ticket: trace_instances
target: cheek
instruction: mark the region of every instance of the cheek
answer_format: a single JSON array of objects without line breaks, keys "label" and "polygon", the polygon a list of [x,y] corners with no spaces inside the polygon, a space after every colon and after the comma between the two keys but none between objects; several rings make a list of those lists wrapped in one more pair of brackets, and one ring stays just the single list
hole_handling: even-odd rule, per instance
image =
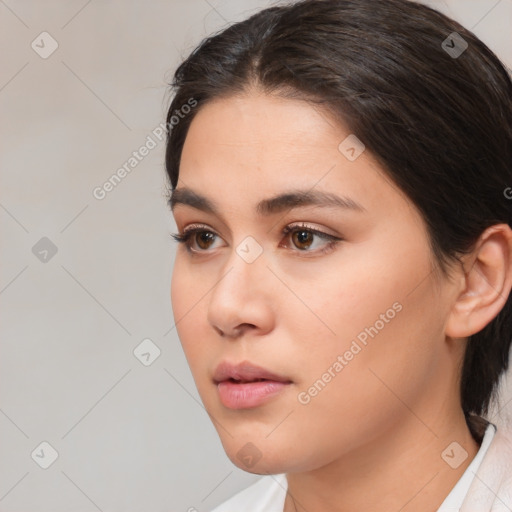
[{"label": "cheek", "polygon": [[180,334],[180,323],[185,314],[187,305],[190,301],[187,283],[188,279],[182,269],[177,256],[174,265],[171,280],[171,286],[170,290],[172,309],[174,318],[174,322],[178,334]]},{"label": "cheek", "polygon": [[192,273],[185,268],[182,264],[179,255],[176,259],[171,280],[171,300],[176,332],[183,348],[190,365],[194,365],[195,358],[193,353],[194,347],[198,345],[197,341],[199,337],[198,331],[201,323],[197,321],[198,315],[204,314],[201,309],[203,306],[200,300],[201,296],[200,291],[195,291],[195,285],[196,281],[193,277]]},{"label": "cheek", "polygon": [[[318,380],[322,390],[315,402],[329,410],[332,403],[345,404],[364,415],[366,407],[378,407],[383,399],[393,395],[379,379],[383,379],[393,389],[401,389],[405,383],[410,394],[417,392],[426,380],[437,353],[438,340],[442,332],[442,314],[435,306],[438,301],[430,279],[424,279],[429,275],[430,263],[427,253],[420,245],[417,251],[410,250],[401,254],[385,252],[365,251],[373,256],[352,257],[345,266],[333,261],[338,271],[325,267],[322,273],[316,273],[313,287],[296,283],[297,294],[312,311],[307,311],[304,305],[296,303],[289,306],[285,316],[289,319],[295,318],[301,322],[287,322],[294,327],[292,336],[296,341],[297,368],[301,368],[299,386],[304,392]],[[329,383],[323,389],[324,380]]]},{"label": "cheek", "polygon": [[[387,233],[373,239],[367,246],[353,247],[344,257],[342,264],[338,266],[337,272],[332,271],[325,275],[316,291],[318,295],[324,298],[320,303],[325,320],[336,333],[336,337],[341,349],[345,345],[348,349],[352,340],[357,339],[364,345],[365,341],[388,338],[387,345],[399,345],[414,332],[418,331],[422,321],[430,313],[423,308],[431,310],[434,297],[432,286],[432,280],[428,278],[431,273],[431,266],[428,246],[420,236],[412,244],[409,237],[407,244],[399,244],[391,243],[393,233]],[[402,229],[402,240],[409,231]]]},{"label": "cheek", "polygon": [[215,282],[212,278],[211,273],[198,267],[191,268],[184,256],[177,255],[171,280],[171,300],[176,332],[198,389],[201,394],[210,384],[207,372],[209,364],[218,358],[218,345],[212,342],[213,333],[211,325],[207,321],[211,289]]},{"label": "cheek", "polygon": [[[376,324],[379,335],[389,329],[399,316],[403,316],[402,305],[406,294],[411,288],[410,283],[415,279],[416,271],[411,275],[407,273],[407,269],[398,274],[397,265],[393,265],[394,273],[388,272],[381,259],[377,265],[375,259],[366,261],[362,258],[353,259],[349,264],[333,260],[333,264],[315,272],[313,281],[307,282],[298,276],[293,285],[293,290],[300,301],[290,297],[286,302],[287,311],[283,314],[288,318],[287,325],[295,330],[295,334],[301,333],[301,343],[306,353],[337,355],[349,350],[352,341],[358,337],[363,344],[370,336],[367,329],[374,333],[376,329],[369,329]],[[322,365],[327,361],[321,360]]]},{"label": "cheek", "polygon": [[[388,300],[379,301],[370,296],[355,320],[351,308],[343,309],[343,301],[334,310],[339,314],[330,316],[331,324],[338,334],[335,338],[330,334],[319,336],[320,329],[303,331],[300,339],[303,343],[303,348],[294,363],[295,367],[302,369],[293,402],[293,412],[284,428],[273,433],[273,445],[268,448],[271,453],[274,446],[285,446],[279,452],[280,462],[305,470],[320,466],[337,454],[347,453],[377,439],[383,431],[390,429],[412,414],[404,404],[419,404],[428,390],[436,363],[436,353],[432,344],[425,341],[431,329],[433,318],[421,317],[421,308],[407,300],[401,302],[402,308],[393,309],[394,317],[381,329],[371,330],[379,314],[387,312]],[[366,345],[358,340],[357,333],[366,333]],[[304,450],[291,449],[286,451],[287,447],[303,446]],[[390,293],[390,299],[395,299],[395,293]],[[324,316],[330,311],[323,309]]]},{"label": "cheek", "polygon": [[205,284],[212,280],[201,274],[201,268],[192,268],[186,261],[187,256],[178,253],[175,260],[171,280],[171,300],[175,321],[181,323],[176,325],[179,328],[184,318],[195,317],[197,318],[202,302],[206,299],[205,294],[208,290]]}]

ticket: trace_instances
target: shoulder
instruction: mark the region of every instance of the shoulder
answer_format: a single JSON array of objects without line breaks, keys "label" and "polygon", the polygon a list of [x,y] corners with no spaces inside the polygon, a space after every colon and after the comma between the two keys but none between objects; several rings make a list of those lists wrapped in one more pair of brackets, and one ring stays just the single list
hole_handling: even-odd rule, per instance
[{"label": "shoulder", "polygon": [[244,490],[240,492],[211,511],[214,512],[240,512],[241,509],[245,512],[282,512],[284,505],[287,487],[286,475],[284,474],[265,476]]}]

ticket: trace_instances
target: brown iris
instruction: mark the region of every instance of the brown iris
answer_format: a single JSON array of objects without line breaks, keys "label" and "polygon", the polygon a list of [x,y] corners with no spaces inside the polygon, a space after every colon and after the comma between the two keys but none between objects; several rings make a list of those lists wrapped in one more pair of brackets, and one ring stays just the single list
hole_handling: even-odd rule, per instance
[{"label": "brown iris", "polygon": [[[216,235],[210,232],[203,231],[203,232],[196,233],[196,241],[198,242],[198,246],[202,249],[206,250],[209,246],[208,244],[213,241]],[[202,244],[203,243],[207,246],[203,246]]]},{"label": "brown iris", "polygon": [[[292,237],[294,242],[298,248],[306,249],[312,244],[314,234],[307,230],[299,230],[292,233]],[[301,244],[306,244],[305,247]]]}]

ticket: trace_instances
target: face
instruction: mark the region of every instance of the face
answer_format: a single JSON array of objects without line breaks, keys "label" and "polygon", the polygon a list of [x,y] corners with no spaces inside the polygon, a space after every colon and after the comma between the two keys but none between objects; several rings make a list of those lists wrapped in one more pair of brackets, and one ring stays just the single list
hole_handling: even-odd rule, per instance
[{"label": "face", "polygon": [[187,241],[178,246],[172,280],[171,295],[176,328],[201,397],[231,461],[243,469],[259,474],[313,470],[372,446],[396,427],[419,422],[404,404],[415,404],[416,415],[435,413],[441,395],[446,397],[448,366],[443,330],[454,291],[434,273],[424,222],[415,207],[386,176],[368,150],[354,144],[349,131],[306,102],[279,98],[254,91],[245,95],[216,100],[204,106],[192,121],[182,152],[179,182],[173,212],[179,234],[189,232]]}]

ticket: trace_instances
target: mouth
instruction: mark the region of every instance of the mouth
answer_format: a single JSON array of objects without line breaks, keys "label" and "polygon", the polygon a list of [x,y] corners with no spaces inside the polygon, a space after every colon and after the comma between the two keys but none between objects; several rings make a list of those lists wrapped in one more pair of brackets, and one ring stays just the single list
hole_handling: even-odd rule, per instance
[{"label": "mouth", "polygon": [[229,378],[219,382],[225,382],[227,381],[235,383],[243,383],[241,384],[257,382],[270,381],[278,381],[271,379],[260,378],[254,379],[249,379],[247,380],[243,379]]},{"label": "mouth", "polygon": [[285,376],[272,372],[262,367],[246,361],[236,364],[225,361],[222,361],[217,367],[214,373],[213,378],[214,383],[218,384],[222,382],[230,381],[233,383],[242,383],[240,384],[268,381],[286,383],[291,383],[291,380]]},{"label": "mouth", "polygon": [[213,381],[216,385],[219,393],[220,400],[225,407],[232,409],[247,409],[257,407],[264,404],[272,398],[279,394],[292,383],[291,379],[273,372],[261,367],[248,362],[239,363],[235,365],[227,362],[222,362],[216,369],[213,377]]},{"label": "mouth", "polygon": [[217,384],[218,391],[220,400],[224,406],[230,409],[249,409],[259,407],[285,390],[291,383],[266,380],[265,379],[248,382],[237,381],[233,379],[228,379]]}]

